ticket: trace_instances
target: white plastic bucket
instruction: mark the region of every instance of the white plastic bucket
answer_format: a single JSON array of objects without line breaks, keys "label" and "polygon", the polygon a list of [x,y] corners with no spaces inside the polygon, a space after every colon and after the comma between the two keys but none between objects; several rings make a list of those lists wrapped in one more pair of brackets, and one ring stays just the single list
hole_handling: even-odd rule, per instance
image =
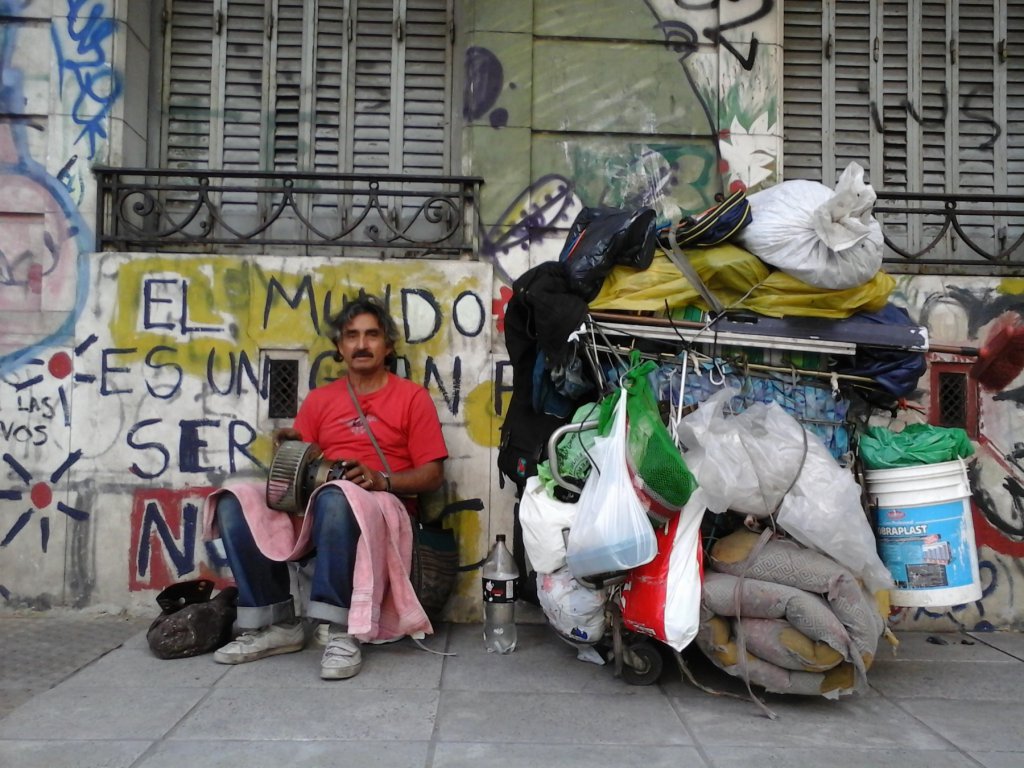
[{"label": "white plastic bucket", "polygon": [[892,605],[916,607],[953,606],[981,599],[981,590],[970,502],[971,493],[965,462],[959,460],[893,469],[865,470],[867,492],[873,508],[879,554],[897,584],[890,594]]}]

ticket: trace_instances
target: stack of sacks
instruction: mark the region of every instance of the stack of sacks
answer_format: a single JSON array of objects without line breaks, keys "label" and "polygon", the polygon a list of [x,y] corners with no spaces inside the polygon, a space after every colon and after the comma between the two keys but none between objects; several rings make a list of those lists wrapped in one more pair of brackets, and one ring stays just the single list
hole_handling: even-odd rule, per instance
[{"label": "stack of sacks", "polygon": [[[851,573],[826,556],[788,540],[770,539],[752,562],[747,562],[760,536],[741,529],[714,544],[702,591],[701,624],[696,643],[712,662],[730,675],[749,678],[749,682],[772,692],[836,697],[853,691],[864,683],[885,627],[875,603]],[[741,629],[746,653],[745,671],[739,657],[738,633]]]}]

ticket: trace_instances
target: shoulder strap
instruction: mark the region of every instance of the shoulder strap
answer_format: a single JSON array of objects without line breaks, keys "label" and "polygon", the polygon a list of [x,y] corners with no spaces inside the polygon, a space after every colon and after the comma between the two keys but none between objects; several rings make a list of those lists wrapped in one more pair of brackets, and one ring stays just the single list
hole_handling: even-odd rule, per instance
[{"label": "shoulder strap", "polygon": [[346,383],[350,397],[361,421],[362,425],[366,431],[382,463],[386,472],[390,475],[391,471],[389,464],[372,431],[364,413],[355,394],[350,380],[346,376]]}]

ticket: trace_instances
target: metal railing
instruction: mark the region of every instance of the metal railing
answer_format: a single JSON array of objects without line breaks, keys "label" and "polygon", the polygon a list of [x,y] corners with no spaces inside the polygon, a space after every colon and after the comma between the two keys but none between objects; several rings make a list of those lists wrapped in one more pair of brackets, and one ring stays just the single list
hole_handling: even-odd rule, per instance
[{"label": "metal railing", "polygon": [[289,173],[95,167],[97,182],[97,250],[238,253],[254,254],[269,253],[338,254],[341,247],[352,255],[449,258],[476,254],[480,178],[430,175]]},{"label": "metal railing", "polygon": [[1024,274],[1024,196],[998,195],[909,193],[880,190],[872,213],[881,225],[885,244],[884,267],[888,272],[899,274],[1004,275]]},{"label": "metal railing", "polygon": [[[448,258],[478,254],[480,177],[169,170],[97,167],[97,250],[184,252],[337,254],[340,247],[352,255]],[[914,193],[879,191],[873,213],[882,228],[886,248],[884,269],[895,274],[1012,275],[1024,272],[1024,196]]]}]

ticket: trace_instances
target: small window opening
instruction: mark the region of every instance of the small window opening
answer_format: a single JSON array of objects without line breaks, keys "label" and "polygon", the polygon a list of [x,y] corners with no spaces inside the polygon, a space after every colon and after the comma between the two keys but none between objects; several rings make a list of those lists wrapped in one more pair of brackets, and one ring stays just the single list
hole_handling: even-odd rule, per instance
[{"label": "small window opening", "polygon": [[937,426],[964,429],[971,439],[977,439],[979,428],[978,383],[969,376],[970,368],[969,363],[935,360],[931,362],[931,402],[929,422]]},{"label": "small window opening", "polygon": [[957,372],[939,372],[939,422],[938,426],[967,428],[967,376]]},{"label": "small window opening", "polygon": [[296,417],[298,406],[299,368],[299,361],[292,359],[269,359],[268,364],[268,417],[272,419],[290,419]]}]

